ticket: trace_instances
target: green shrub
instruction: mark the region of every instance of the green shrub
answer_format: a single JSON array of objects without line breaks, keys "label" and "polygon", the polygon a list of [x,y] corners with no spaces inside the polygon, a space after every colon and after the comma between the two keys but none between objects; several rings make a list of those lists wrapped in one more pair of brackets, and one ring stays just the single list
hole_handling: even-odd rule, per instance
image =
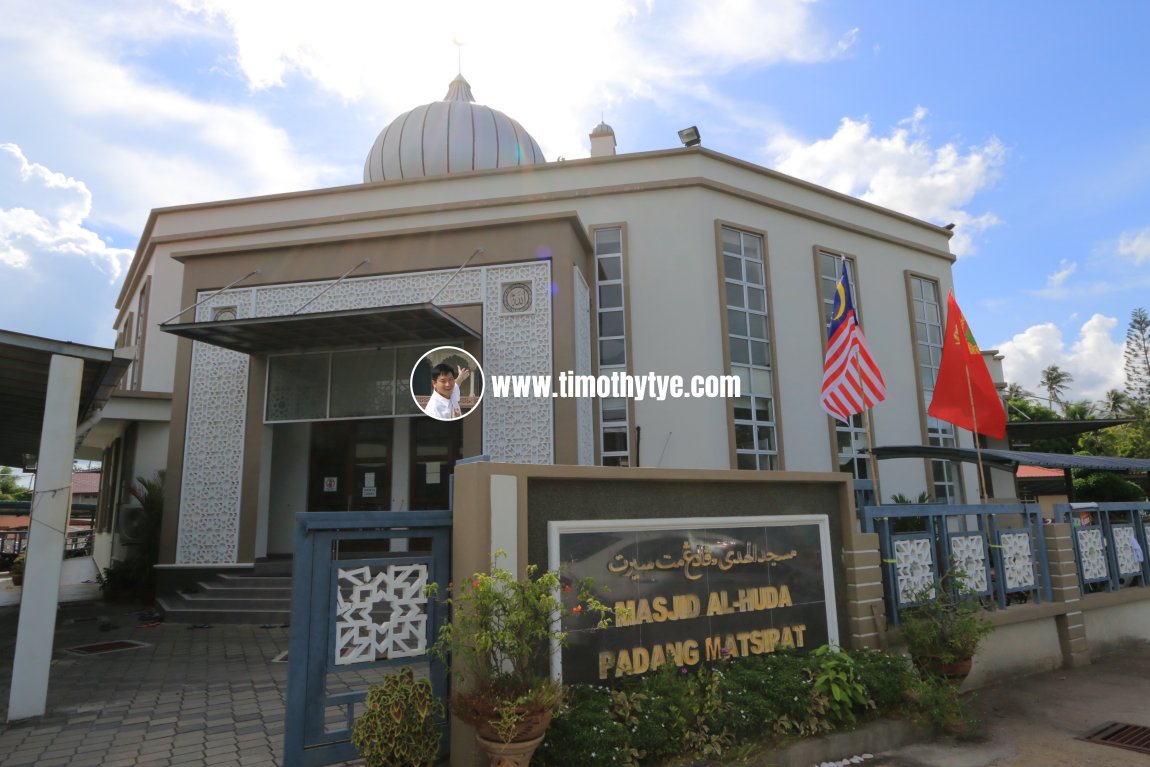
[{"label": "green shrub", "polygon": [[398,672],[390,675],[380,684],[371,688],[365,701],[363,713],[357,718],[352,731],[352,743],[359,751],[367,767],[424,767],[438,758],[440,734],[436,721],[444,717],[444,707],[426,679],[416,679],[410,668],[404,668]]},{"label": "green shrub", "polygon": [[736,738],[742,739],[762,736],[766,727],[783,718],[798,720],[804,716],[808,707],[808,678],[805,672],[806,660],[801,656],[791,653],[776,653],[731,661],[723,666],[722,692],[730,708],[726,718],[728,727]]},{"label": "green shrub", "polygon": [[556,716],[536,760],[545,767],[586,767],[589,763],[629,767],[675,763],[692,758],[727,758],[733,743],[738,741],[740,757],[789,737],[818,735],[876,715],[911,715],[952,731],[966,720],[965,709],[956,689],[945,689],[933,680],[921,681],[905,656],[880,651],[832,652],[825,647],[808,654],[786,652],[736,659],[689,671],[668,665],[646,676],[621,679],[612,687],[568,686],[566,706]]},{"label": "green shrub", "polygon": [[636,721],[632,729],[632,745],[639,752],[643,753],[646,759],[657,760],[680,755],[688,750],[686,741],[688,724],[694,720],[693,711],[696,705],[691,699],[687,670],[671,665],[667,665],[646,676],[626,680],[621,687],[624,692],[643,694],[644,700],[641,708],[634,712]]},{"label": "green shrub", "polygon": [[567,686],[564,706],[555,716],[543,742],[533,757],[533,761],[544,767],[590,767],[595,764],[607,767],[623,767],[637,763],[638,755],[630,745],[630,733],[627,726],[617,718],[614,702],[617,693],[605,687],[578,684]]},{"label": "green shrub", "polygon": [[867,695],[874,703],[877,711],[892,714],[904,714],[909,712],[913,704],[908,695],[918,685],[918,676],[908,656],[874,650],[852,651],[859,679],[865,687]]},{"label": "green shrub", "polygon": [[857,712],[865,712],[874,709],[875,705],[867,693],[867,689],[858,676],[853,656],[847,652],[834,652],[825,645],[812,652],[811,659],[814,665],[807,671],[810,676],[812,695],[821,699],[827,715],[828,723],[832,726],[856,724],[858,717]]}]

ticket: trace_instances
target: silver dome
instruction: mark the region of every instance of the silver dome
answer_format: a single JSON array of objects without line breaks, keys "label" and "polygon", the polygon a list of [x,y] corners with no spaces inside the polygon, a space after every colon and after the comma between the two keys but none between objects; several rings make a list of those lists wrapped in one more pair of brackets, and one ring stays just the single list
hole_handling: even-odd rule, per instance
[{"label": "silver dome", "polygon": [[474,103],[469,83],[459,74],[452,82],[444,99],[417,107],[397,117],[377,137],[365,162],[364,183],[492,168],[526,165],[546,162],[537,143],[518,122],[497,110]]}]

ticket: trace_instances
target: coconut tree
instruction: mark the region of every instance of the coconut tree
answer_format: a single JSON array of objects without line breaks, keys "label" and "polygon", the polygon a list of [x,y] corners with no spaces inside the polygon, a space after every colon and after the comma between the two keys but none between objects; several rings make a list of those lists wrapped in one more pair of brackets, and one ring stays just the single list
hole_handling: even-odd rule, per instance
[{"label": "coconut tree", "polygon": [[1052,364],[1043,370],[1041,375],[1040,386],[1047,391],[1052,405],[1061,403],[1061,396],[1067,389],[1069,384],[1073,382],[1073,376],[1068,372],[1064,371],[1056,364]]},{"label": "coconut tree", "polygon": [[1064,404],[1063,413],[1066,420],[1085,420],[1092,419],[1095,414],[1095,404],[1085,399]]},{"label": "coconut tree", "polygon": [[1025,399],[1032,396],[1021,384],[1015,383],[1009,383],[1006,388],[1005,392],[1008,399]]},{"label": "coconut tree", "polygon": [[1129,403],[1129,399],[1126,393],[1117,389],[1111,389],[1106,392],[1102,401],[1099,405],[1099,409],[1110,418],[1118,418],[1125,414],[1127,408]]}]

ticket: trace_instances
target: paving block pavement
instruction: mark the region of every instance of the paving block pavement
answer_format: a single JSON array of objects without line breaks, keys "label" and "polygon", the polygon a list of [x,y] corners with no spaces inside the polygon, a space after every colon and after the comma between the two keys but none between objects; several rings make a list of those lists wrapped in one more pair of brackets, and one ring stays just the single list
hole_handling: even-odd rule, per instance
[{"label": "paving block pavement", "polygon": [[[194,628],[184,624],[152,623],[138,607],[90,602],[60,604],[45,716],[11,723],[6,723],[18,611],[18,607],[0,607],[0,767],[85,767],[226,767],[230,766],[273,767],[282,764],[287,665],[274,659],[288,649],[290,631],[284,626],[216,625]],[[143,647],[87,656],[70,654],[68,648],[121,640],[143,643]]]}]

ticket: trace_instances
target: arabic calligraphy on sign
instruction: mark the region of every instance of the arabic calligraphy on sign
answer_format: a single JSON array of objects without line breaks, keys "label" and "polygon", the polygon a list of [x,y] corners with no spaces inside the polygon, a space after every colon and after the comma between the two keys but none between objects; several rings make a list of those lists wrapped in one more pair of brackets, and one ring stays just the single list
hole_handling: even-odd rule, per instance
[{"label": "arabic calligraphy on sign", "polygon": [[688,540],[684,540],[678,559],[673,554],[665,553],[655,560],[644,562],[628,558],[622,553],[617,553],[607,565],[608,571],[621,577],[639,580],[644,572],[681,570],[687,580],[699,580],[707,568],[715,568],[725,573],[737,566],[782,562],[798,557],[795,549],[783,554],[760,550],[756,544],[750,542],[741,550],[728,550],[721,556],[714,555],[708,546],[701,544],[694,546]]}]

